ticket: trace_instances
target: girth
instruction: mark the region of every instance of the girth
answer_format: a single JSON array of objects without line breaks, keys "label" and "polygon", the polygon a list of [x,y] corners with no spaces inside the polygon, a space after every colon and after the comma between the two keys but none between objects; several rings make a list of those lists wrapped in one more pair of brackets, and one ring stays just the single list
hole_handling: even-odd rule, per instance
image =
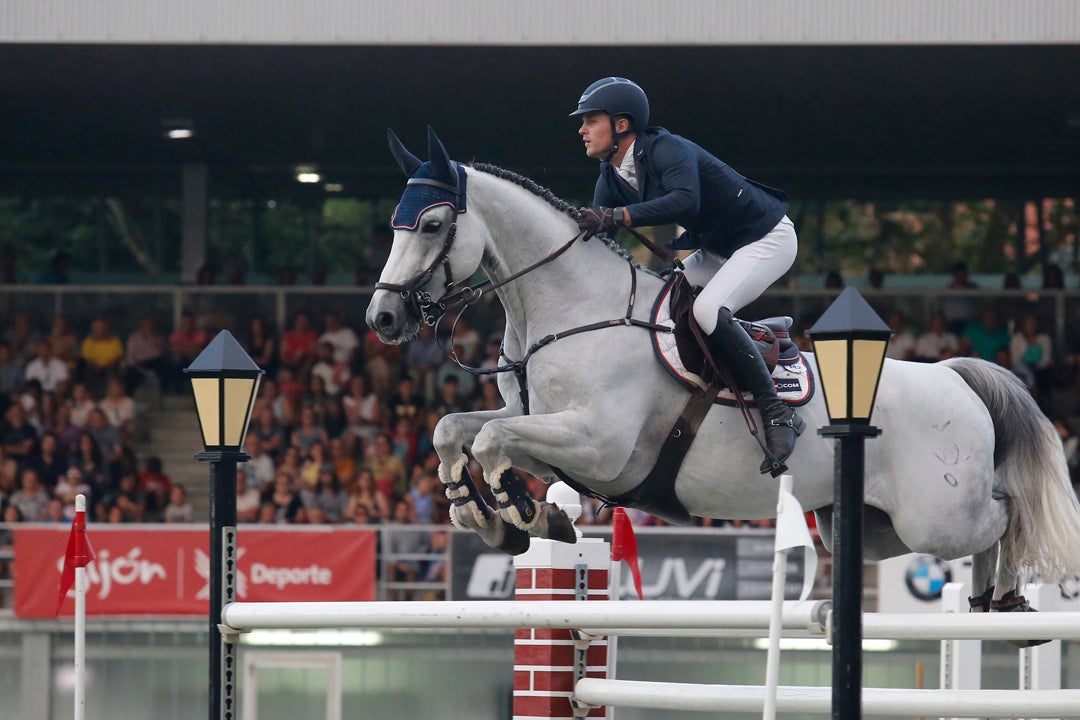
[{"label": "girth", "polygon": [[712,381],[706,388],[697,390],[692,393],[661,448],[654,466],[642,481],[630,491],[614,496],[607,496],[582,485],[571,478],[559,468],[552,466],[553,471],[561,480],[581,494],[600,500],[608,505],[636,508],[644,511],[673,525],[688,525],[692,523],[692,517],[675,493],[675,484],[682,464],[695,438],[700,425],[710,408],[720,386]]}]

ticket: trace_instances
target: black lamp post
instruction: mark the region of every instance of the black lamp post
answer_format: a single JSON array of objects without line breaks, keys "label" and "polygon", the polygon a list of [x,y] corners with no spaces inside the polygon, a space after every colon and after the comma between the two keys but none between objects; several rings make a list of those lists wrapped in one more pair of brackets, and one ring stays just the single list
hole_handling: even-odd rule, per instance
[{"label": "black lamp post", "polygon": [[820,435],[838,439],[839,453],[835,455],[832,543],[833,563],[832,576],[833,610],[832,618],[833,668],[832,715],[833,719],[852,720],[861,718],[862,662],[863,520],[865,455],[864,440],[882,433],[870,421],[891,330],[853,287],[847,287],[809,331],[827,406],[830,425],[819,430]]},{"label": "black lamp post", "polygon": [[219,626],[223,605],[235,600],[236,560],[236,489],[237,463],[250,459],[242,450],[254,401],[263,372],[227,330],[222,330],[185,371],[191,380],[205,450],[195,456],[197,460],[210,463],[210,542],[209,675],[210,681],[209,720],[235,720],[238,712],[235,697],[237,675],[235,647],[230,643],[222,643]]}]

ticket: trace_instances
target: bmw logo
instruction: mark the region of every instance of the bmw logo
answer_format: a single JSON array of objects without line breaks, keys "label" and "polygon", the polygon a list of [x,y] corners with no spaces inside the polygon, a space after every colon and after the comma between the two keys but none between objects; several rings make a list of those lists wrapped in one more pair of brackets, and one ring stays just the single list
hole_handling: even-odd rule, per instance
[{"label": "bmw logo", "polygon": [[905,573],[905,583],[908,589],[915,598],[925,602],[930,602],[940,599],[943,586],[952,580],[952,573],[947,563],[939,558],[931,555],[918,555],[909,565]]}]

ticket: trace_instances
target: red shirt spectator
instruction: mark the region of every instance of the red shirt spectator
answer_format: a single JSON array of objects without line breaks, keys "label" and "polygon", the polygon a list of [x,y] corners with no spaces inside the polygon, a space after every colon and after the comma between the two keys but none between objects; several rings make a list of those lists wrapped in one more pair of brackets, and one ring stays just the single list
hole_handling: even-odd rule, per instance
[{"label": "red shirt spectator", "polygon": [[293,326],[282,334],[281,349],[281,361],[284,366],[296,370],[304,369],[314,361],[315,351],[318,335],[311,326],[308,314],[304,312],[299,312],[295,315]]},{"label": "red shirt spectator", "polygon": [[195,359],[208,343],[209,339],[207,333],[197,326],[194,315],[190,313],[184,313],[178,326],[169,337],[169,345],[170,351],[174,356],[182,361],[186,360],[185,366]]}]

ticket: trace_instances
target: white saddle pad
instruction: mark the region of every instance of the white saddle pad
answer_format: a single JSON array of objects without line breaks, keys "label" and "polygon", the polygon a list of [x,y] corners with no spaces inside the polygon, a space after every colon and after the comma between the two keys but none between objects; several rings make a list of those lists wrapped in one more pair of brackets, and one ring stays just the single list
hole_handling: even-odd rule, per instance
[{"label": "white saddle pad", "polygon": [[[810,401],[815,391],[814,377],[801,353],[793,358],[779,360],[772,375],[780,399],[791,406],[802,406]],[[658,359],[668,372],[679,382],[692,389],[705,387],[705,383],[700,376],[686,368],[678,352],[675,335],[669,332],[652,331],[653,346]],[[654,307],[652,323],[673,328],[675,324],[670,314],[669,297],[673,284],[669,282],[661,292]],[[717,395],[716,402],[735,406],[735,393],[724,387]],[[747,392],[742,395],[749,405],[754,405],[753,396]]]}]

